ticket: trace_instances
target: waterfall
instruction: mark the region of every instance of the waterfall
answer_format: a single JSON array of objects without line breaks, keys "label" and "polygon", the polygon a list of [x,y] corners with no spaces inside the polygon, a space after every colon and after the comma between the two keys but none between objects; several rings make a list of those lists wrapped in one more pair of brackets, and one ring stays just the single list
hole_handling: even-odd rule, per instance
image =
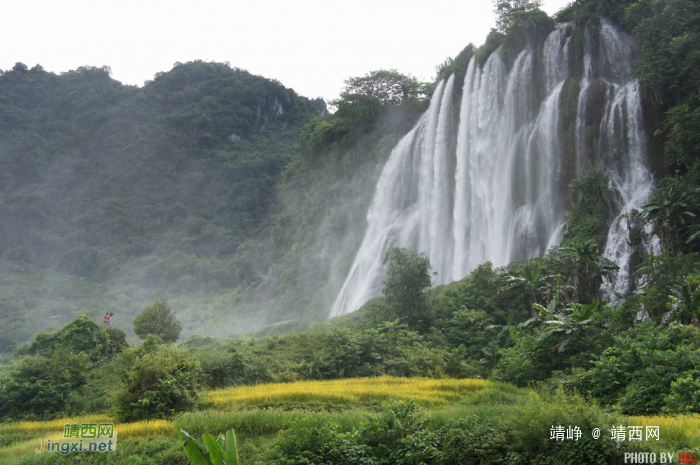
[{"label": "waterfall", "polygon": [[[573,40],[575,24],[560,24],[537,50],[526,48],[509,64],[498,48],[481,67],[472,57],[462,83],[456,83],[454,75],[438,84],[426,113],[393,149],[379,179],[367,217],[367,229],[348,276],[332,308],[331,317],[357,310],[368,298],[380,294],[385,276],[384,255],[390,247],[403,247],[427,254],[437,275],[435,280],[438,285],[460,279],[480,264],[490,260],[495,266],[544,254],[560,241],[565,222],[568,183],[581,169],[602,164],[611,177],[611,189],[615,193],[604,255],[621,266],[616,285],[605,284],[604,293],[626,291],[632,247],[627,243],[627,220],[615,221],[621,212],[637,210],[647,199],[653,188],[653,177],[648,166],[642,114],[640,83],[634,77],[633,61],[638,56],[632,39],[604,18],[594,38],[586,29],[578,42]],[[653,249],[655,240],[646,236],[644,246]],[[455,102],[458,86],[462,85],[461,100]]]},{"label": "waterfall", "polygon": [[[603,82],[606,86],[608,95],[604,115],[602,120],[598,151],[607,149],[608,158],[606,165],[607,171],[612,177],[610,186],[615,195],[614,209],[618,215],[622,213],[634,214],[648,200],[654,189],[653,175],[648,165],[647,138],[644,129],[642,105],[642,91],[639,81],[634,78],[633,60],[636,56],[635,45],[629,37],[619,31],[604,18],[601,22],[601,39],[603,43]],[[622,294],[629,293],[633,283],[628,279],[631,273],[630,262],[634,248],[629,242],[630,218],[612,218],[603,255],[617,264],[620,268],[615,283],[604,282],[601,290],[605,299],[609,301],[617,299],[612,291]],[[658,237],[651,235],[652,225],[648,224],[642,230],[642,247],[646,253],[661,254],[661,247]]]}]

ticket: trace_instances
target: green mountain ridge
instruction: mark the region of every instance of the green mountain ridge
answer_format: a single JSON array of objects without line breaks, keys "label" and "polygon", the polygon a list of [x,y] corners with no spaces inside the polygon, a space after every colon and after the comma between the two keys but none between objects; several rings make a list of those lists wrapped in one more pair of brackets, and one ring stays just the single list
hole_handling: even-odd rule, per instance
[{"label": "green mountain ridge", "polygon": [[[326,113],[325,102],[301,97],[281,84],[223,64],[194,62],[176,65],[169,73],[160,73],[142,88],[124,86],[110,78],[108,68],[83,68],[58,75],[44,71],[40,66],[29,69],[20,63],[0,76],[0,256],[9,272],[4,273],[0,293],[0,316],[6,328],[18,321],[33,326],[32,320],[47,323],[42,314],[49,313],[52,324],[65,324],[80,310],[96,317],[106,308],[121,316],[130,309],[129,298],[143,303],[155,296],[175,297],[186,294],[207,294],[251,285],[269,264],[270,256],[254,238],[264,236],[279,205],[276,189],[285,166],[298,154],[298,134],[309,118]],[[70,310],[60,305],[61,299],[50,289],[52,280],[72,288],[90,301]],[[89,291],[81,291],[85,282],[91,283]],[[110,294],[115,287],[124,292]]]}]

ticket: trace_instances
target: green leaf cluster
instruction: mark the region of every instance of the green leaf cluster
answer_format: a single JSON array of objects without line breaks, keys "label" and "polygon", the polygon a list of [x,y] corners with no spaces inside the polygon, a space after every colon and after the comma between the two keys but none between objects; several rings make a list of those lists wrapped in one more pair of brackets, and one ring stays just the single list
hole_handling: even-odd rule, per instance
[{"label": "green leaf cluster", "polygon": [[137,357],[127,374],[126,378],[113,398],[114,409],[120,421],[131,421],[147,419],[170,418],[181,412],[189,410],[193,408],[198,398],[197,392],[200,382],[200,370],[199,363],[186,351],[170,346],[149,353],[145,353]]},{"label": "green leaf cluster", "polygon": [[407,376],[439,377],[445,374],[462,377],[474,374],[469,367],[462,364],[465,354],[464,350],[451,350],[435,345],[415,331],[411,331],[404,325],[393,322],[359,330],[346,329],[333,331],[322,349],[315,358],[311,367],[312,377],[319,379],[331,379],[387,375],[396,376]]},{"label": "green leaf cluster", "polygon": [[17,356],[7,372],[0,380],[0,418],[51,419],[68,410],[81,410],[79,404],[87,399],[83,396],[83,390],[96,376],[100,377],[100,369],[128,347],[123,332],[117,328],[104,329],[84,315],[80,315],[74,321],[52,333],[40,332],[31,343],[17,351]]},{"label": "green leaf cluster", "polygon": [[403,248],[391,248],[386,252],[383,262],[387,267],[387,278],[384,282],[383,292],[389,305],[394,307],[397,315],[412,327],[426,327],[431,317],[426,290],[432,287],[431,264],[425,253],[415,253]]},{"label": "green leaf cluster", "polygon": [[338,425],[325,423],[311,418],[305,418],[295,422],[289,430],[283,431],[273,443],[271,456],[272,462],[277,465],[289,465],[296,463],[322,463],[378,465],[391,463],[407,465],[411,464],[430,463],[438,456],[438,437],[436,433],[426,428],[426,422],[414,401],[402,402],[391,401],[382,405],[382,411],[378,417],[368,419],[355,430],[345,433],[339,431]]},{"label": "green leaf cluster", "polygon": [[197,443],[195,439],[182,429],[178,429],[178,434],[179,438],[185,441],[183,447],[193,465],[239,465],[235,431],[231,429],[227,431],[225,437],[222,433],[216,439],[208,433],[203,434],[203,440],[205,444],[205,448],[200,447]]},{"label": "green leaf cluster", "polygon": [[558,378],[581,392],[590,392],[594,397],[607,404],[617,404],[624,413],[632,415],[648,415],[661,413],[665,405],[664,399],[671,393],[672,382],[692,375],[700,365],[700,330],[693,326],[684,326],[674,322],[662,330],[658,330],[652,323],[641,323],[615,338],[613,345],[592,359],[588,367],[575,369],[568,376]]},{"label": "green leaf cluster", "polygon": [[571,181],[569,186],[570,192],[569,207],[566,214],[568,218],[562,246],[569,246],[576,243],[580,243],[594,238],[599,244],[603,242],[608,213],[607,204],[610,197],[610,191],[609,187],[610,177],[601,169],[592,169]]},{"label": "green leaf cluster", "polygon": [[144,339],[149,335],[156,335],[166,343],[174,343],[179,337],[182,327],[165,300],[161,299],[154,302],[145,308],[141,314],[134,318],[134,333],[142,339]]}]

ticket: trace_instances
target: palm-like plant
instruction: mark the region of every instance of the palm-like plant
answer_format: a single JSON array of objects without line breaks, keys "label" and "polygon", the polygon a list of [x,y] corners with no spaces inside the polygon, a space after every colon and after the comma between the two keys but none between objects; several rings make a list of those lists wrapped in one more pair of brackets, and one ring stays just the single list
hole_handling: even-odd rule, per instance
[{"label": "palm-like plant", "polygon": [[554,275],[551,275],[541,279],[543,286],[538,289],[546,299],[548,306],[552,306],[552,301],[555,308],[568,302],[573,302],[572,296],[575,292],[575,287],[567,282],[562,275],[558,274]]},{"label": "palm-like plant", "polygon": [[[681,232],[686,231],[694,232],[694,229],[688,230],[687,222],[697,216],[692,210],[696,209],[695,198],[700,189],[687,187],[675,181],[660,188],[646,204],[642,206],[637,216],[648,223],[654,223],[653,233],[659,236],[663,250],[667,252],[670,251],[675,253],[680,240]],[[694,240],[698,237],[698,233],[692,233],[686,242]]]},{"label": "palm-like plant", "polygon": [[524,266],[521,274],[517,277],[513,276],[508,277],[509,286],[500,291],[503,292],[518,288],[525,288],[529,290],[530,298],[531,314],[533,318],[538,316],[537,308],[535,306],[537,301],[536,296],[536,292],[539,281],[540,272],[541,268],[539,263],[535,261],[535,263]]},{"label": "palm-like plant", "polygon": [[572,301],[579,301],[589,295],[591,301],[600,299],[600,288],[604,279],[611,281],[616,278],[616,272],[619,268],[615,263],[599,254],[599,246],[595,240],[590,239],[574,244],[570,247],[562,247],[558,248],[559,261],[570,265],[571,272],[570,277],[570,283],[573,287]]},{"label": "palm-like plant", "polygon": [[205,448],[198,445],[195,439],[182,429],[178,429],[178,434],[179,438],[185,441],[183,445],[185,452],[193,465],[239,465],[235,431],[231,429],[227,431],[225,436],[221,433],[216,440],[212,435],[206,433],[202,436],[205,444]]},{"label": "palm-like plant", "polygon": [[685,324],[691,323],[697,326],[700,324],[700,286],[693,290],[690,284],[684,279],[680,287],[671,288],[672,293],[669,297],[673,304],[672,309],[664,315],[660,327],[665,325],[675,313],[680,313],[681,321]]},{"label": "palm-like plant", "polygon": [[542,314],[540,318],[545,319],[545,329],[540,333],[539,338],[544,339],[556,334],[567,336],[563,340],[551,348],[563,352],[574,336],[579,332],[588,327],[594,322],[594,318],[598,310],[600,302],[596,299],[590,304],[582,304],[572,303],[561,312],[555,314],[552,310],[557,307],[552,305],[547,309],[537,303],[536,306]]}]

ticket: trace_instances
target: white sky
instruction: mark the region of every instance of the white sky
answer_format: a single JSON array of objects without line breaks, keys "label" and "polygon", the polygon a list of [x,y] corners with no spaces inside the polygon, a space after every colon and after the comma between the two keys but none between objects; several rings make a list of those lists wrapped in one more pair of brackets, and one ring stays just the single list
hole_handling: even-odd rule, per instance
[{"label": "white sky", "polygon": [[[30,67],[40,63],[46,70],[58,73],[82,66],[110,66],[113,78],[127,84],[142,85],[158,72],[170,70],[175,62],[185,62],[197,59],[229,63],[252,73],[275,79],[306,97],[336,98],[342,88],[344,79],[378,69],[393,69],[429,81],[435,74],[435,66],[448,57],[454,57],[470,42],[480,46],[494,23],[491,0],[370,0],[336,1],[306,0],[294,1],[264,0],[253,1],[107,0],[23,0],[4,3],[0,33],[0,69],[10,69],[18,61]],[[570,0],[544,0],[543,9],[551,15],[566,5]]]}]

